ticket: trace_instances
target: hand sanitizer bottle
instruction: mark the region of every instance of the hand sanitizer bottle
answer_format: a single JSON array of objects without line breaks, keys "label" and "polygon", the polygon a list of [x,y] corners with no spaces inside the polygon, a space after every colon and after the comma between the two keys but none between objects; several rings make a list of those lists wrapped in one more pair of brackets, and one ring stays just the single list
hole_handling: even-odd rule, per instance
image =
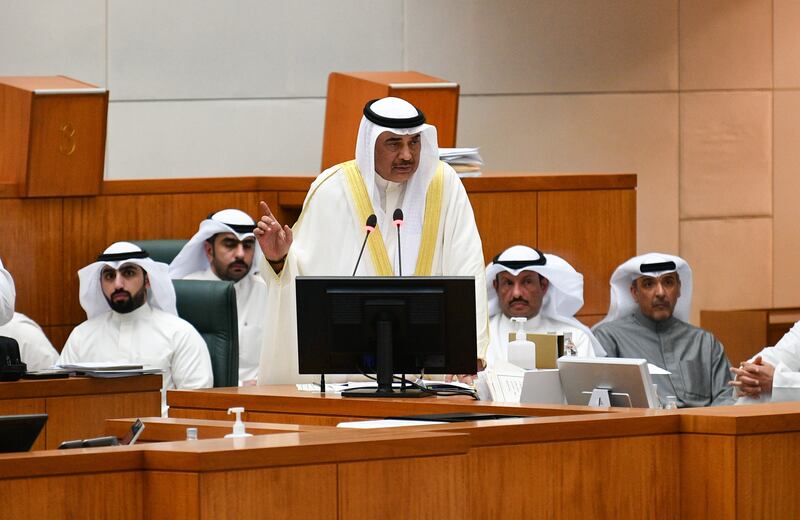
[{"label": "hand sanitizer bottle", "polygon": [[232,433],[225,435],[225,438],[235,438],[248,437],[253,435],[245,432],[245,425],[241,419],[241,414],[246,410],[242,407],[233,407],[228,409],[228,414],[235,413],[236,415],[236,419],[233,426]]},{"label": "hand sanitizer bottle", "polygon": [[527,335],[524,329],[524,325],[527,320],[525,317],[512,317],[511,320],[517,324],[517,328],[515,340],[509,342],[508,347],[508,362],[524,369],[536,369],[536,348],[535,343],[527,339]]},{"label": "hand sanitizer bottle", "polygon": [[577,348],[572,338],[572,332],[563,332],[564,340],[564,355],[569,356],[577,356]]}]

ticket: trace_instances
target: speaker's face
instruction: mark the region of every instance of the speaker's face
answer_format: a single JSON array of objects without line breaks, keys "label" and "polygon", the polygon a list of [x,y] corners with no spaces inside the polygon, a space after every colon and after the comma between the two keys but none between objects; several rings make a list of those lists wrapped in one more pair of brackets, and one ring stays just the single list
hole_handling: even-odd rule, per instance
[{"label": "speaker's face", "polygon": [[375,145],[374,158],[375,170],[382,178],[394,182],[406,182],[417,169],[419,164],[421,145],[421,134],[401,135],[386,131],[378,136]]}]

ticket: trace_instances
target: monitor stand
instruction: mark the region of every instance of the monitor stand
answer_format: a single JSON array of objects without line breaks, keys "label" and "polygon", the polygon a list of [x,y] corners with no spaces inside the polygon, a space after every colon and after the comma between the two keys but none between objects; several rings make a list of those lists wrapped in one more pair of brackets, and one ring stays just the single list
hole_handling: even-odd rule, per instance
[{"label": "monitor stand", "polygon": [[377,389],[369,388],[360,388],[345,390],[340,394],[344,397],[386,397],[391,398],[428,397],[436,394],[416,388],[406,387],[404,380],[400,389],[393,389],[393,381],[394,377],[392,364],[393,358],[392,325],[391,320],[381,319],[376,322],[377,332],[376,365]]}]

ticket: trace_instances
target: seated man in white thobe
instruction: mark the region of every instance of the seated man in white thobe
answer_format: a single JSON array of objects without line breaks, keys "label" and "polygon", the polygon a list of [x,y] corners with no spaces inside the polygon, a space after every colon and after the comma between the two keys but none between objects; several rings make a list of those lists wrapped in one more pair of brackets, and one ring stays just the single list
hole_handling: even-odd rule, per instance
[{"label": "seated man in white thobe", "polygon": [[266,312],[267,288],[265,281],[257,273],[254,261],[256,245],[253,229],[257,226],[251,217],[238,209],[225,209],[211,215],[200,223],[199,230],[183,248],[170,265],[169,272],[173,279],[224,281],[233,281],[236,294],[239,344],[239,386],[256,384],[261,352],[264,341],[264,317]]},{"label": "seated man in white thobe", "polygon": [[[470,203],[463,185],[453,169],[439,160],[436,128],[425,123],[424,115],[407,101],[392,97],[371,101],[365,106],[359,129],[354,160],[331,167],[318,176],[307,194],[300,217],[292,229],[278,222],[265,203],[260,203],[264,214],[255,233],[266,260],[261,271],[269,286],[269,298],[259,382],[265,384],[311,381],[313,376],[300,377],[298,373],[295,288],[294,277],[311,275],[351,276],[357,263],[356,276],[389,276],[402,274],[426,276],[439,275],[475,277],[476,296],[477,356],[483,358],[488,344],[484,266],[481,244]],[[360,263],[356,262],[365,236],[364,225],[370,215],[377,215],[377,227],[369,236],[367,248]],[[402,209],[404,218],[400,248],[393,223],[395,209]],[[401,263],[397,251],[402,251]]]},{"label": "seated man in white thobe", "polygon": [[[770,401],[774,394],[775,400],[797,400],[800,396],[800,320],[775,344],[765,348],[751,360],[730,369],[736,379],[728,384],[735,386],[739,404],[749,404]],[[791,389],[784,392],[786,396],[778,396],[778,389]]]},{"label": "seated man in white thobe", "polygon": [[574,318],[574,314],[583,306],[583,277],[567,262],[556,255],[542,253],[536,249],[517,244],[507,249],[495,257],[486,270],[487,294],[490,319],[490,342],[486,358],[488,369],[499,362],[508,361],[508,351],[509,335],[517,330],[516,324],[512,322],[511,317],[523,317],[527,319],[523,328],[528,333],[571,333],[573,342],[577,348],[577,355],[583,357],[605,356],[605,352],[587,327]]},{"label": "seated man in white thobe", "polygon": [[2,261],[0,261],[0,325],[7,323],[12,319],[14,313],[16,292],[13,279],[8,271],[4,267]]},{"label": "seated man in white thobe", "polygon": [[140,247],[127,242],[118,242],[113,244],[100,255],[97,261],[79,270],[80,290],[80,302],[87,315],[87,320],[75,328],[69,336],[58,361],[59,365],[99,362],[114,364],[137,364],[163,369],[162,409],[163,413],[167,389],[189,389],[213,386],[213,375],[209,353],[205,342],[192,325],[177,316],[175,291],[168,274],[168,264],[153,261]]},{"label": "seated man in white thobe", "polygon": [[618,267],[612,275],[609,313],[592,331],[610,357],[641,358],[668,371],[670,375],[653,375],[661,402],[667,396],[676,396],[679,407],[695,407],[713,405],[732,404],[732,392],[727,383],[731,380],[730,365],[722,345],[711,333],[687,323],[691,306],[692,288],[692,272],[688,264],[680,257],[658,253],[650,253],[632,258]]}]

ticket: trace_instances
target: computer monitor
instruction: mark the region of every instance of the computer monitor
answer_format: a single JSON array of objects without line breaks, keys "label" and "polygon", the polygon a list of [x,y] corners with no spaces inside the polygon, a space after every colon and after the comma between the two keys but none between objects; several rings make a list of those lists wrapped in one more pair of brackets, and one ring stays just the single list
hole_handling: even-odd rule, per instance
[{"label": "computer monitor", "polygon": [[13,452],[24,452],[30,450],[40,433],[48,418],[48,414],[27,414],[25,415],[16,415],[0,416],[0,452],[4,453]]},{"label": "computer monitor", "polygon": [[[562,357],[557,361],[562,388],[568,404],[603,406],[637,407],[644,408],[657,408],[659,401],[651,380],[646,360],[631,358],[588,358]],[[595,402],[591,402],[594,396]]]},{"label": "computer monitor", "polygon": [[[296,292],[299,372],[303,374],[342,374],[373,373],[377,375],[378,389],[365,389],[360,396],[399,397],[398,392],[392,390],[393,373],[467,374],[475,372],[477,356],[475,292],[474,277],[296,277]],[[405,389],[401,396],[415,395]]]}]

